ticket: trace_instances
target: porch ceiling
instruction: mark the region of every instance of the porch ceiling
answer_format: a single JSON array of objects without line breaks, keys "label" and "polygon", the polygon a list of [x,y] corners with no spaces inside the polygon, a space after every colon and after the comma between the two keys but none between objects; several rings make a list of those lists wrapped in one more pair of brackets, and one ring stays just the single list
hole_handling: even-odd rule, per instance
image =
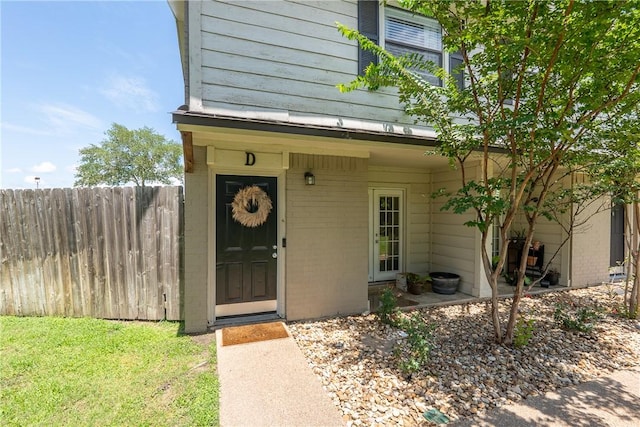
[{"label": "porch ceiling", "polygon": [[434,153],[432,147],[424,147],[395,144],[375,145],[369,147],[370,154],[369,163],[370,166],[406,167],[408,168],[427,169],[447,167],[449,161],[440,155],[428,153]]}]

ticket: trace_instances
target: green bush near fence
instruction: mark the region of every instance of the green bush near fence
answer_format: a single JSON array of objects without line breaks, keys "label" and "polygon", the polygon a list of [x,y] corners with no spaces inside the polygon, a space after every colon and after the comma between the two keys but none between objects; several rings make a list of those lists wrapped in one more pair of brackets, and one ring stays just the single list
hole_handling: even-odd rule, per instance
[{"label": "green bush near fence", "polygon": [[179,335],[179,323],[171,322],[150,323],[109,321],[94,319],[0,317],[0,419],[5,426],[39,425],[58,426],[123,426],[127,425],[170,426],[218,425],[218,384],[215,365],[215,344],[199,344],[190,337]]}]

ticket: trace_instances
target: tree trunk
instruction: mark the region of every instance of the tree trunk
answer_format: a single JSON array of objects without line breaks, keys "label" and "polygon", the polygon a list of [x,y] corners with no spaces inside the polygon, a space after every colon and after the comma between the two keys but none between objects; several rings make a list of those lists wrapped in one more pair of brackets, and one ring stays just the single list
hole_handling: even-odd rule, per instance
[{"label": "tree trunk", "polygon": [[494,272],[491,277],[491,282],[490,282],[492,290],[491,307],[491,316],[494,329],[494,339],[496,343],[502,343],[502,328],[500,323],[499,312],[499,303],[497,287],[497,274]]},{"label": "tree trunk", "polygon": [[519,274],[518,278],[516,288],[514,292],[513,299],[510,310],[509,317],[505,333],[504,340],[504,345],[512,345],[513,341],[514,333],[518,315],[518,309],[522,294],[522,290],[524,285],[524,274],[521,278]]},{"label": "tree trunk", "polygon": [[515,326],[517,321],[519,304],[522,296],[526,274],[526,269],[528,254],[528,249],[530,246],[533,239],[534,229],[530,226],[524,244],[520,261],[519,267],[517,271],[518,276],[517,281],[516,288],[514,291],[513,300],[510,309],[509,317],[503,342],[506,345],[512,345],[514,336]]},{"label": "tree trunk", "polygon": [[[640,277],[638,269],[640,262],[640,242],[638,238],[638,233],[640,233],[640,203],[636,201],[633,204],[633,210],[636,232],[631,239],[629,263],[631,264],[630,270],[634,277],[633,283],[629,299],[628,310],[629,316],[633,318],[637,318],[640,305]],[[629,279],[630,276],[627,276],[627,284]]]},{"label": "tree trunk", "polygon": [[[637,267],[635,271],[633,283],[630,294],[628,309],[629,315],[632,318],[637,318],[640,305],[640,275],[637,274]],[[640,248],[635,250],[634,261],[636,265],[640,262]]]}]

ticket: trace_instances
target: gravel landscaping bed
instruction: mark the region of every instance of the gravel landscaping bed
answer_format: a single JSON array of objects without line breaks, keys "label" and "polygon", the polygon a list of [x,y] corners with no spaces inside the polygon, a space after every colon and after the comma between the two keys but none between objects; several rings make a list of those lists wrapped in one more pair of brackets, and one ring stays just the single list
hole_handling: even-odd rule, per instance
[{"label": "gravel landscaping bed", "polygon": [[[524,298],[520,306],[520,313],[525,319],[534,318],[534,330],[529,344],[521,348],[508,348],[492,342],[492,328],[488,314],[488,302],[418,309],[426,321],[435,325],[430,359],[423,369],[409,377],[399,368],[394,349],[405,344],[406,339],[400,330],[381,323],[374,314],[335,318],[318,321],[296,322],[287,325],[313,370],[340,411],[346,425],[430,425],[423,416],[426,410],[437,409],[452,420],[473,416],[503,405],[563,387],[587,381],[609,371],[640,365],[640,327],[638,321],[623,318],[615,314],[615,306],[623,300],[619,295],[620,285],[604,285],[590,288],[552,293]],[[585,306],[595,308],[602,314],[590,333],[567,331],[558,326],[553,317],[555,306],[560,303],[565,304],[568,311]],[[510,300],[504,300],[501,309],[505,314]]]}]

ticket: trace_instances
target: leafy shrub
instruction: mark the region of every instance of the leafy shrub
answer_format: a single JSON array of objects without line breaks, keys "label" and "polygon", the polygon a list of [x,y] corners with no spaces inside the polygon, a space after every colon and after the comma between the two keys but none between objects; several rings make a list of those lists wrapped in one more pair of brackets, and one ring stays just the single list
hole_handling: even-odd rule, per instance
[{"label": "leafy shrub", "polygon": [[380,302],[381,304],[377,312],[378,317],[382,323],[391,325],[396,327],[396,319],[398,311],[397,303],[397,299],[394,294],[392,288],[386,288],[382,293],[380,297]]},{"label": "leafy shrub", "polygon": [[566,304],[556,304],[554,314],[554,319],[558,325],[565,329],[588,333],[592,330],[596,322],[600,317],[599,313],[590,307],[579,307],[572,313]]},{"label": "leafy shrub", "polygon": [[398,355],[401,359],[399,366],[402,371],[409,376],[418,371],[425,365],[428,360],[432,346],[434,325],[426,323],[419,312],[415,312],[411,316],[402,318],[398,323],[400,328],[405,331],[407,335],[406,340],[407,346],[404,352],[400,351]]},{"label": "leafy shrub", "polygon": [[419,312],[415,312],[411,315],[407,316],[403,316],[397,306],[397,300],[391,288],[386,288],[382,293],[380,297],[380,305],[377,315],[381,322],[398,328],[406,333],[406,345],[401,345],[396,348],[395,353],[396,357],[400,359],[399,363],[399,367],[405,374],[410,376],[421,369],[425,365],[428,360],[432,346],[433,332],[435,325],[428,325],[422,317]]},{"label": "leafy shrub", "polygon": [[514,332],[514,338],[513,345],[517,348],[525,347],[529,342],[533,335],[534,325],[534,318],[525,319],[524,316],[520,316],[517,321]]}]

